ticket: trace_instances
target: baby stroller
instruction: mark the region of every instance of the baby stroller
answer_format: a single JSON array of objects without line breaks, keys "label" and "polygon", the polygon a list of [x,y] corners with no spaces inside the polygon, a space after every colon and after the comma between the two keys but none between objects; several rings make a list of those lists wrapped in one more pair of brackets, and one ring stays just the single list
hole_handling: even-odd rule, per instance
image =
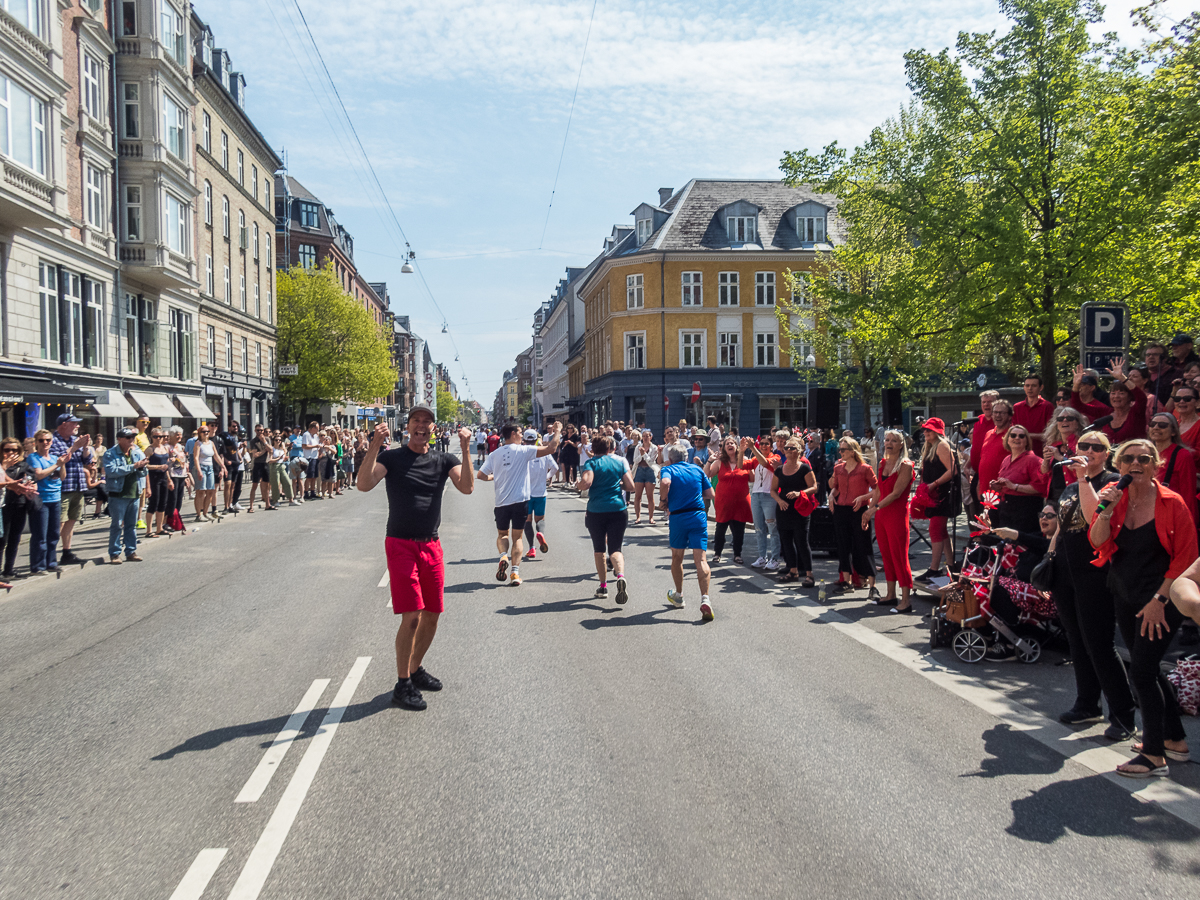
[{"label": "baby stroller", "polygon": [[1012,651],[1023,663],[1034,663],[1039,659],[1044,645],[1059,632],[1053,601],[1030,585],[1004,575],[1015,566],[1021,549],[990,536],[969,544],[959,580],[943,595],[941,605],[932,612],[930,630],[930,649],[949,645],[960,660],[972,664],[980,662],[991,651],[1002,658]]}]

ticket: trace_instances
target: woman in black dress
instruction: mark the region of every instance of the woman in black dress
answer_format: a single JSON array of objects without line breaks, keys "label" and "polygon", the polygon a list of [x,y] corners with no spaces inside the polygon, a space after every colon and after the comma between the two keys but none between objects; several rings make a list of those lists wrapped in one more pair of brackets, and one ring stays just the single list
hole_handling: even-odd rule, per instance
[{"label": "woman in black dress", "polygon": [[150,498],[145,512],[146,524],[146,538],[161,536],[164,532],[164,522],[171,498],[173,487],[169,473],[171,453],[165,442],[165,435],[159,427],[151,431],[151,445],[147,452],[148,487],[150,492]]},{"label": "woman in black dress", "polygon": [[784,444],[785,462],[776,468],[772,478],[771,493],[779,507],[776,523],[786,568],[779,582],[794,582],[799,580],[801,569],[805,574],[804,587],[814,587],[811,557],[808,541],[808,531],[809,519],[796,511],[794,505],[801,494],[815,495],[817,488],[817,480],[811,468],[802,455],[802,442],[796,437],[792,437]]},{"label": "woman in black dress", "polygon": [[562,481],[569,487],[573,487],[578,477],[579,453],[578,441],[579,437],[576,432],[574,426],[567,426],[567,431],[560,445],[559,452],[559,459]]}]

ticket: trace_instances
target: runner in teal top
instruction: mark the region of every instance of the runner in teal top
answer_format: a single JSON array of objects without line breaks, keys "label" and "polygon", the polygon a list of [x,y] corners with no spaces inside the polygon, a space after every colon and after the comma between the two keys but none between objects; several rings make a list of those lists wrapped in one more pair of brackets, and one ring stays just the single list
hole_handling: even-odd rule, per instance
[{"label": "runner in teal top", "polygon": [[580,467],[580,471],[593,473],[587,505],[587,511],[601,513],[624,511],[627,505],[622,485],[623,476],[631,471],[626,458],[611,454],[591,458]]},{"label": "runner in teal top", "polygon": [[628,518],[626,497],[621,490],[633,492],[634,484],[626,458],[613,455],[614,440],[601,434],[591,442],[592,457],[580,467],[580,477],[576,485],[580,491],[589,490],[585,523],[593,542],[594,557],[600,585],[594,595],[598,599],[607,599],[607,566],[611,564],[617,583],[616,603],[623,604],[628,601],[621,546]]}]

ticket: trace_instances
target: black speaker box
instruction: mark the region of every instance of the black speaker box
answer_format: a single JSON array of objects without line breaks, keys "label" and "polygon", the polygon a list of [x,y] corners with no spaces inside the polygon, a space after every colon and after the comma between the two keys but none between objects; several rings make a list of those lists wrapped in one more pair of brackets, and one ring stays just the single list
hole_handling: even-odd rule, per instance
[{"label": "black speaker box", "polygon": [[883,424],[888,427],[903,427],[903,414],[900,388],[887,388],[882,391],[882,408]]},{"label": "black speaker box", "polygon": [[831,429],[840,427],[840,389],[815,387],[809,389],[808,400],[809,412],[808,417],[809,425],[821,429]]}]

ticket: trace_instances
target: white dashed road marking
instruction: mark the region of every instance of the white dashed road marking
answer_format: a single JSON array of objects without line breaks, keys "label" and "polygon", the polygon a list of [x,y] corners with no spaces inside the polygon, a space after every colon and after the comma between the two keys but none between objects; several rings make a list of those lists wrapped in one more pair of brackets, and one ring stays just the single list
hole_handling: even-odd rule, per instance
[{"label": "white dashed road marking", "polygon": [[208,848],[201,851],[171,896],[169,900],[199,900],[227,852],[227,848]]}]

